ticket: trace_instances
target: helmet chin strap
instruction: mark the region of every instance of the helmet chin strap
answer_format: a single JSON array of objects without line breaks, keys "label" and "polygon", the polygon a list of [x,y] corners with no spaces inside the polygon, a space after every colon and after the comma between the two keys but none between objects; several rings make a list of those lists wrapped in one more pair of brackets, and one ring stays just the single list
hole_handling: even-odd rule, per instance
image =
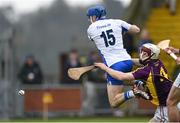
[{"label": "helmet chin strap", "polygon": [[97,17],[96,16],[96,21],[100,20],[101,16]]},{"label": "helmet chin strap", "polygon": [[153,54],[149,56],[149,57],[144,60],[139,59],[141,60],[139,60],[140,64],[146,65],[149,59],[151,59],[151,57],[156,53],[153,53]]}]

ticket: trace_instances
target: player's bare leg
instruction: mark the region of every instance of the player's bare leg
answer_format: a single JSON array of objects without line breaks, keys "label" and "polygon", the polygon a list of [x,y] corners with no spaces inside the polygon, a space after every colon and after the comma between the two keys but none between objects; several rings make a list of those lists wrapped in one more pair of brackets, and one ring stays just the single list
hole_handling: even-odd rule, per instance
[{"label": "player's bare leg", "polygon": [[180,88],[178,88],[174,86],[172,86],[172,87],[167,100],[168,113],[169,121],[172,122],[176,122],[180,121],[180,116],[179,111],[177,107],[177,105],[180,100]]},{"label": "player's bare leg", "polygon": [[143,97],[141,98],[147,99],[149,98],[148,94],[140,90],[137,89],[139,88],[135,88],[132,90],[128,90],[130,91],[123,92],[123,85],[107,85],[107,88],[109,100],[111,107],[115,108],[118,107],[126,101],[130,99],[136,97],[134,96]]},{"label": "player's bare leg", "polygon": [[115,108],[120,106],[118,105],[120,105],[124,102],[125,102],[123,90],[123,87],[125,86],[121,85],[107,85],[107,89],[109,101],[111,106],[111,107]]}]

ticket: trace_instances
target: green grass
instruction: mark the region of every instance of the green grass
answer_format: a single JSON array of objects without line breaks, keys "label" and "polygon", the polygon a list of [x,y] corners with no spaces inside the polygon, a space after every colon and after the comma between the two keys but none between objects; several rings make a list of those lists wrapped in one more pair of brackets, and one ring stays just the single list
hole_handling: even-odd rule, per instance
[{"label": "green grass", "polygon": [[117,117],[63,117],[61,118],[53,118],[52,120],[52,118],[47,121],[43,121],[42,119],[33,118],[35,119],[13,119],[7,122],[148,122],[150,119],[150,117],[121,117],[123,118]]}]

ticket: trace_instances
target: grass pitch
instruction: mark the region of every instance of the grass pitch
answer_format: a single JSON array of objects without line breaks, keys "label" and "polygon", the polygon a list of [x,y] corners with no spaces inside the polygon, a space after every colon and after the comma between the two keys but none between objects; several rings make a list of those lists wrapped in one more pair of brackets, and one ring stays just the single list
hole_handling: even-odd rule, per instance
[{"label": "grass pitch", "polygon": [[26,122],[34,122],[32,123],[39,122],[70,122],[68,123],[72,122],[70,123],[77,122],[83,122],[81,123],[85,122],[83,123],[88,122],[110,122],[108,123],[115,122],[139,122],[137,123],[141,122],[146,123],[152,118],[150,117],[63,117],[59,118],[52,118],[48,120],[43,120],[39,118],[39,119],[36,118],[32,119],[34,118],[30,119],[13,119],[5,122],[12,122],[16,123],[19,122],[17,123],[21,122],[25,123]]}]

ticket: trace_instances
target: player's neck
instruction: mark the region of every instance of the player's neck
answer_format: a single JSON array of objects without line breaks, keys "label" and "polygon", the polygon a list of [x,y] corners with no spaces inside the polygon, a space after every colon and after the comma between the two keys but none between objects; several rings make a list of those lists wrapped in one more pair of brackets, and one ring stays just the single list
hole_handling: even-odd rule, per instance
[{"label": "player's neck", "polygon": [[153,59],[149,61],[148,64],[153,64],[159,61],[158,59]]}]

